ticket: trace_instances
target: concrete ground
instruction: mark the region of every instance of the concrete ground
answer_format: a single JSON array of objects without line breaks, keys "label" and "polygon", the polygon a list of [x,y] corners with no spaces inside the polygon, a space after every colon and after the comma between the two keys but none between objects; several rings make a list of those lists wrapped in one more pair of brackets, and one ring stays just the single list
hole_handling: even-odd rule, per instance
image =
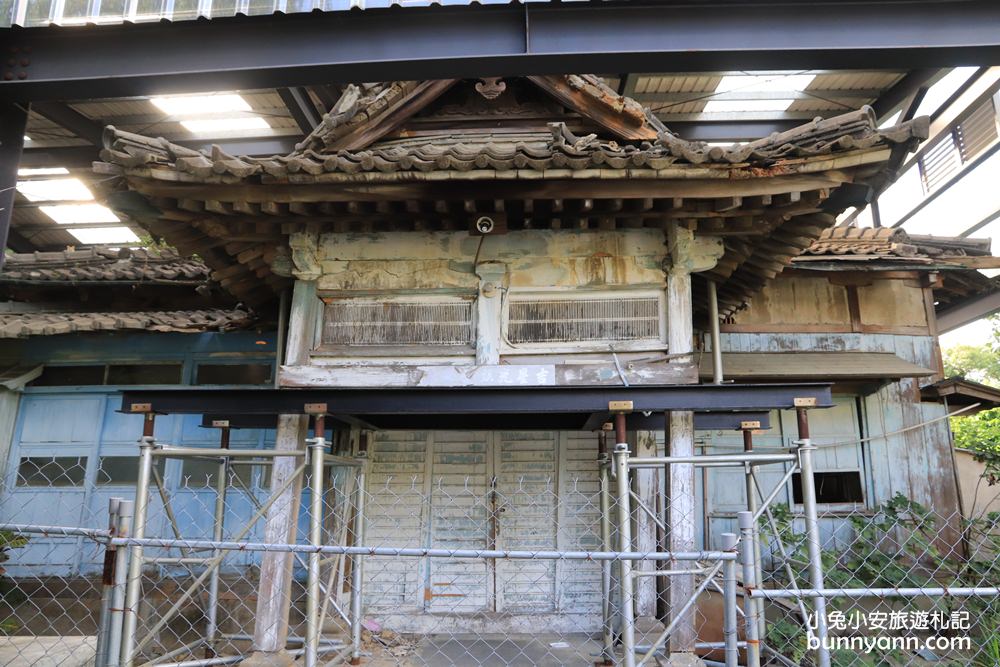
[{"label": "concrete ground", "polygon": [[93,665],[96,651],[96,638],[91,636],[2,636],[0,640],[0,665],[46,667],[81,667]]},{"label": "concrete ground", "polygon": [[373,667],[386,667],[400,665],[453,667],[561,667],[569,665],[592,665],[599,650],[599,643],[586,635],[477,635],[429,635],[422,638],[407,656],[379,655],[380,651],[374,651],[372,656],[363,663]]}]

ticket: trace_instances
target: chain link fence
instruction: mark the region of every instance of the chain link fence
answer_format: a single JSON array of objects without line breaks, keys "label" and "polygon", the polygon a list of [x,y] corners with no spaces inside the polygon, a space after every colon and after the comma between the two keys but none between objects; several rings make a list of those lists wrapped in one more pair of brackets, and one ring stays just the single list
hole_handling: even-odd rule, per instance
[{"label": "chain link fence", "polygon": [[[315,439],[294,457],[261,450],[195,450],[146,444],[138,473],[120,471],[121,461],[101,461],[103,474],[117,480],[131,475],[143,491],[109,503],[118,513],[94,512],[84,526],[48,526],[54,503],[74,503],[71,460],[33,461],[18,470],[19,479],[44,477],[67,493],[52,493],[48,507],[17,485],[1,494],[3,577],[0,582],[0,663],[48,665],[233,665],[275,640],[302,664],[513,665],[665,664],[669,650],[691,649],[708,664],[750,665],[1000,665],[1000,516],[963,516],[954,508],[924,507],[901,495],[871,507],[816,513],[813,531],[804,505],[778,503],[802,466],[801,452],[773,451],[700,458],[692,465],[755,471],[749,482],[756,511],[734,514],[729,529],[696,530],[704,518],[695,502],[670,504],[665,466],[688,463],[683,460],[608,452],[598,464],[593,451],[554,474],[530,444],[510,450],[517,467],[503,460],[492,475],[477,474],[478,455],[462,442],[444,450],[432,476],[406,468],[418,455],[397,442],[367,456]],[[281,515],[295,517],[295,541],[270,539]],[[166,460],[183,460],[180,481],[164,483]],[[825,625],[816,618],[818,600],[826,602]],[[689,535],[676,529],[678,522],[696,529]],[[815,586],[818,559],[823,586]]]}]

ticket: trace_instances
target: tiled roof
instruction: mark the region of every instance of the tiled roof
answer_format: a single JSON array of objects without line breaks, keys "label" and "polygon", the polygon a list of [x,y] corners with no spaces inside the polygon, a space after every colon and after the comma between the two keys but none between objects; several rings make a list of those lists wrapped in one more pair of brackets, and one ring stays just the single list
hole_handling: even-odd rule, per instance
[{"label": "tiled roof", "polygon": [[208,309],[206,310],[123,312],[46,312],[0,313],[0,338],[16,338],[32,336],[43,336],[82,332],[137,330],[161,332],[192,332],[221,331],[244,328],[254,321],[250,313],[240,309]]},{"label": "tiled roof", "polygon": [[363,150],[323,150],[315,140],[289,155],[260,158],[231,156],[216,148],[210,153],[202,153],[159,139],[153,139],[107,127],[105,133],[105,147],[100,154],[104,161],[129,169],[165,169],[191,175],[194,181],[221,182],[252,179],[264,182],[296,175],[298,182],[308,182],[308,178],[333,173],[363,180],[365,174],[396,173],[494,171],[605,170],[663,169],[677,165],[769,167],[780,161],[895,144],[911,145],[927,135],[927,118],[921,118],[887,129],[878,129],[871,107],[827,119],[818,119],[783,133],[777,133],[757,141],[724,147],[684,140],[668,132],[661,132],[655,141],[623,144],[593,135],[574,136],[562,122],[548,123],[549,132],[440,134],[379,142]]},{"label": "tiled roof", "polygon": [[803,252],[804,256],[871,256],[911,258],[990,256],[990,239],[910,235],[900,228],[877,228],[835,227],[827,230]]},{"label": "tiled roof", "polygon": [[0,282],[110,282],[114,281],[135,282],[154,282],[160,284],[200,284],[209,280],[211,270],[199,260],[182,258],[174,250],[164,249],[155,251],[146,249],[123,250],[104,248],[13,254],[6,257],[4,266],[0,274]]}]

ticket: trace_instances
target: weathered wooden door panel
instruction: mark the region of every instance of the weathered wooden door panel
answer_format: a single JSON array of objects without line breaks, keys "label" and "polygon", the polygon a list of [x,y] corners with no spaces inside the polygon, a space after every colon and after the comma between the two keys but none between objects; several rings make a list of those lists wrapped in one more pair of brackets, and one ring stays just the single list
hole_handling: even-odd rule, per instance
[{"label": "weathered wooden door panel", "polygon": [[[597,438],[593,433],[565,432],[560,434],[559,503],[557,541],[560,550],[596,551],[601,549],[600,521],[599,478],[597,464]],[[557,611],[572,613],[599,613],[601,608],[601,564],[583,560],[557,561]]]},{"label": "weathered wooden door panel", "polygon": [[[486,549],[490,543],[490,512],[489,481],[492,467],[489,456],[489,432],[435,432],[433,436],[431,466],[430,547],[448,549]],[[479,559],[459,559],[431,558],[429,564],[428,598],[426,607],[429,611],[470,612],[489,610],[493,607],[493,590],[492,563]]]},{"label": "weathered wooden door panel", "polygon": [[[504,432],[495,433],[492,444],[497,488],[497,548],[507,550],[556,550],[558,467],[557,433],[549,432]],[[555,610],[555,561],[546,559],[528,560],[497,560],[497,610],[506,612],[551,611]]]},{"label": "weathered wooden door panel", "polygon": [[[429,458],[430,436],[425,432],[403,431],[385,431],[377,433],[369,453],[369,471],[367,476],[368,504],[366,515],[365,545],[377,546],[424,547],[427,543],[428,508],[424,501],[430,482]],[[422,559],[385,557],[366,557],[365,568],[365,600],[370,609],[400,612],[421,610],[424,604],[425,564]]]}]

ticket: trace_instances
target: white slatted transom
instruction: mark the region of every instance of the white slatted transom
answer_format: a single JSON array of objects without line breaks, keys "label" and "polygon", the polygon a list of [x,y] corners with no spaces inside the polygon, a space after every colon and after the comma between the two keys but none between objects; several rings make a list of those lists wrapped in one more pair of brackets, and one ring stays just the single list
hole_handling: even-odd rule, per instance
[{"label": "white slatted transom", "polygon": [[335,346],[373,346],[418,345],[441,346],[471,344],[474,338],[473,300],[457,298],[379,299],[335,299],[327,301],[324,312],[322,344]]},{"label": "white slatted transom", "polygon": [[634,293],[624,294],[610,292],[605,294],[569,295],[551,294],[526,294],[513,296],[509,304],[507,319],[507,340],[512,344],[593,342],[660,341],[663,337],[663,299],[656,293],[638,294]]}]

